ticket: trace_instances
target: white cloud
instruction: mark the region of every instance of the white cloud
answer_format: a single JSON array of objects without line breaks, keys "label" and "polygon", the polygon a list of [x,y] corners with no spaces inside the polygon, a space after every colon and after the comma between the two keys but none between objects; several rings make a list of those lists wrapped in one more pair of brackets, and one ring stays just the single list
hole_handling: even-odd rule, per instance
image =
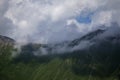
[{"label": "white cloud", "polygon": [[99,12],[98,12],[95,14],[94,15],[92,18],[92,25],[97,26],[103,25],[110,26],[110,24],[112,21],[112,12],[110,11],[101,11]]},{"label": "white cloud", "polygon": [[0,1],[0,7],[3,3],[3,0]]},{"label": "white cloud", "polygon": [[[10,20],[14,26],[11,26],[12,28],[11,34],[9,36],[14,38],[15,39],[20,42],[29,42],[27,41],[34,42],[39,42],[43,43],[52,42],[62,41],[66,40],[70,40],[85,34],[86,33],[95,28],[100,28],[97,26],[103,25],[105,25],[104,24],[108,26],[111,22],[118,22],[120,25],[120,17],[119,19],[120,13],[120,0],[9,0],[5,0],[4,3],[8,3],[7,5],[9,6],[6,10],[4,9],[3,0],[0,0],[0,8],[2,5],[2,9],[1,7],[0,10],[2,13],[4,10],[4,17],[3,15],[1,16]],[[86,16],[92,13],[93,13],[91,16],[91,23],[87,24],[85,23],[81,23],[75,19],[77,18],[75,17],[82,16]],[[1,29],[4,27],[0,28]],[[72,37],[67,37],[70,36]],[[1,22],[0,24],[1,26]]]}]

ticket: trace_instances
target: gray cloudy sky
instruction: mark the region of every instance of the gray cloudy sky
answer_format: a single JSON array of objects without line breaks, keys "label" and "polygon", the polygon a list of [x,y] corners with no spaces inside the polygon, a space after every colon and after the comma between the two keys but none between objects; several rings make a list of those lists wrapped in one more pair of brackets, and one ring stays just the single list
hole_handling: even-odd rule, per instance
[{"label": "gray cloudy sky", "polygon": [[70,40],[81,36],[94,29],[99,28],[100,25],[105,25],[108,27],[109,27],[111,22],[117,22],[120,26],[120,0],[0,0],[0,34],[5,35],[11,37],[17,41],[20,42],[38,42],[42,43],[55,42],[59,41]]}]

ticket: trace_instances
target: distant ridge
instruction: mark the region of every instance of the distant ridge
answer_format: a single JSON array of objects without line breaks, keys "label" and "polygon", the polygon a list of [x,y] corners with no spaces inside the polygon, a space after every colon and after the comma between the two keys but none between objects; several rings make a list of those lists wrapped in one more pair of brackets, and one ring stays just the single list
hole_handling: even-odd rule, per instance
[{"label": "distant ridge", "polygon": [[0,35],[0,46],[9,46],[7,45],[11,46],[14,45],[15,41],[15,40],[5,36]]}]

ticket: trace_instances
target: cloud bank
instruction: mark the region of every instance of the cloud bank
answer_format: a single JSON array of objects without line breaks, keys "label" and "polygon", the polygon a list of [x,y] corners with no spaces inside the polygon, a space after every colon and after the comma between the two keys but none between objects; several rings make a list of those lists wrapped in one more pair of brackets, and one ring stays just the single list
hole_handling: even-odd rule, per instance
[{"label": "cloud bank", "polygon": [[45,43],[49,43],[58,42],[75,39],[76,38],[81,36],[87,33],[92,30],[99,28],[101,28],[98,26],[105,25],[108,27],[111,25],[111,22],[117,22],[120,26],[120,0],[0,0],[0,34],[2,34],[11,37],[17,41],[20,42],[26,42]]}]

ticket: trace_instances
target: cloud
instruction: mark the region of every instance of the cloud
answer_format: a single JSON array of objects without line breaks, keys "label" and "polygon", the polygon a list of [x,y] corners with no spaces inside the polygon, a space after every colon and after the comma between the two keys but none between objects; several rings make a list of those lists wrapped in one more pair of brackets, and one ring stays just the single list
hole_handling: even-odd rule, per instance
[{"label": "cloud", "polygon": [[9,26],[13,25],[11,23],[12,21],[7,18],[4,17],[4,15],[8,8],[8,0],[0,0],[0,34],[3,35],[8,35],[10,30],[11,30],[11,27]]},{"label": "cloud", "polygon": [[92,18],[92,25],[96,26],[94,27],[102,25],[110,26],[110,24],[112,21],[112,11],[101,11],[96,13],[95,13],[93,17]]},{"label": "cloud", "polygon": [[[6,33],[8,37],[9,36],[13,38],[19,42],[31,42],[44,43],[55,42],[59,42],[67,40],[71,40],[81,36],[85,34],[94,29],[99,28],[98,26],[103,25],[109,26],[111,22],[118,22],[120,25],[120,20],[119,16],[120,10],[120,5],[119,7],[120,1],[118,0],[72,0],[0,0],[0,18],[1,16],[0,23],[0,33],[2,34]],[[90,21],[88,23],[87,21],[88,17]],[[84,19],[82,22],[79,20]],[[81,19],[76,19],[79,18]]]}]

